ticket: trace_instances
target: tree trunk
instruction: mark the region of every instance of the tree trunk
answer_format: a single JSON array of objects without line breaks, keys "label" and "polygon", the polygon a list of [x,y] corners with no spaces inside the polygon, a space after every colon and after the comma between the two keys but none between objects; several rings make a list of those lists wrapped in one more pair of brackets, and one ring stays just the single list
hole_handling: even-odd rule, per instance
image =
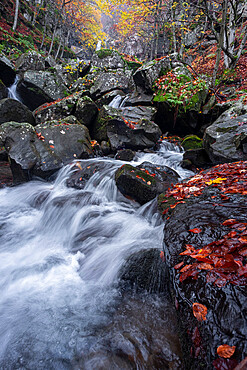
[{"label": "tree trunk", "polygon": [[15,9],[14,21],[13,26],[13,31],[15,31],[17,26],[18,17],[19,7],[19,0],[16,0]]}]

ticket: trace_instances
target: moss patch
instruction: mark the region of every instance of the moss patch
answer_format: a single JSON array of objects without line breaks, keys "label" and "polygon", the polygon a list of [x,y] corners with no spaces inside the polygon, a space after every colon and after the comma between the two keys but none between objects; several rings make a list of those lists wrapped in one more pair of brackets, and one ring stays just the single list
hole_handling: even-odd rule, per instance
[{"label": "moss patch", "polygon": [[187,150],[192,149],[196,149],[203,148],[203,141],[198,136],[194,135],[189,135],[185,137],[181,144],[184,149]]},{"label": "moss patch", "polygon": [[103,59],[107,57],[112,55],[114,51],[110,49],[101,49],[97,51],[96,52],[97,56],[101,59]]}]

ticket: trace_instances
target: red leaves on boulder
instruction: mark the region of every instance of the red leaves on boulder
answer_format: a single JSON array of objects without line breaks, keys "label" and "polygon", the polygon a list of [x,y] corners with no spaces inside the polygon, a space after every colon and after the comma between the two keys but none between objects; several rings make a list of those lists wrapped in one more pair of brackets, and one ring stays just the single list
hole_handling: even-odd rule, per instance
[{"label": "red leaves on boulder", "polygon": [[188,230],[193,233],[197,233],[196,234],[201,232],[202,230],[198,228],[196,228]]},{"label": "red leaves on boulder", "polygon": [[217,349],[217,354],[221,357],[225,358],[229,358],[233,356],[234,352],[235,352],[236,346],[230,346],[226,344],[222,345],[220,345]]},{"label": "red leaves on boulder", "polygon": [[160,253],[160,257],[163,263],[164,261],[165,263],[165,258],[164,253],[162,250]]},{"label": "red leaves on boulder", "polygon": [[197,319],[199,321],[205,321],[206,319],[207,311],[207,307],[201,304],[196,302],[197,303],[193,303],[193,314]]}]

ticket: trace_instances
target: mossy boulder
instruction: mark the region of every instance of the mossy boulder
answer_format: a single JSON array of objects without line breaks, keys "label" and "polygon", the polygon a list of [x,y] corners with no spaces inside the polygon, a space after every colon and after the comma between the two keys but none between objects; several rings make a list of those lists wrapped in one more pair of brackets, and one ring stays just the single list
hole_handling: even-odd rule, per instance
[{"label": "mossy boulder", "polygon": [[97,51],[96,51],[93,56],[91,60],[91,70],[95,69],[96,68],[103,70],[114,69],[123,69],[127,68],[127,64],[126,63],[119,53],[115,50],[107,49],[101,49]]},{"label": "mossy boulder", "polygon": [[148,162],[145,162],[140,165],[136,167],[128,164],[122,166],[116,171],[115,178],[117,186],[120,192],[124,195],[136,201],[141,204],[144,204],[153,199],[159,194],[163,192],[166,188],[167,190],[171,184],[177,182],[179,177],[177,173],[173,170],[165,166],[156,166]]},{"label": "mossy boulder", "polygon": [[37,108],[34,112],[35,119],[37,124],[44,123],[47,121],[64,119],[65,118],[72,115],[76,117],[80,123],[90,126],[94,121],[98,113],[98,109],[94,102],[93,102],[91,98],[84,96],[84,92],[73,94],[63,99],[50,103],[45,104]]},{"label": "mossy boulder", "polygon": [[203,143],[202,139],[195,135],[189,135],[185,137],[181,143],[181,144],[184,149],[185,150],[194,149],[198,149],[203,148]]}]

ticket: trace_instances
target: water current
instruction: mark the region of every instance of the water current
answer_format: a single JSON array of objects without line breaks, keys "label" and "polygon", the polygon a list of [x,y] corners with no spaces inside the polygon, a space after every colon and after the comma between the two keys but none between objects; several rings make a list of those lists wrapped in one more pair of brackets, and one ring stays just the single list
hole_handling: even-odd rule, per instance
[{"label": "water current", "polygon": [[[11,369],[131,369],[166,368],[162,365],[148,365],[153,352],[160,348],[169,359],[170,369],[181,368],[176,332],[173,326],[174,314],[169,308],[170,303],[158,295],[132,294],[128,296],[118,288],[118,274],[126,259],[134,252],[150,248],[162,250],[163,236],[163,225],[159,216],[155,210],[155,200],[141,207],[136,203],[123,197],[117,190],[114,179],[115,170],[124,163],[113,159],[86,159],[89,165],[94,161],[104,161],[106,165],[103,171],[92,176],[82,191],[66,187],[66,180],[74,169],[72,164],[61,169],[55,181],[51,183],[37,180],[15,187],[0,189],[0,349],[0,369],[6,370]],[[146,161],[161,165],[167,165],[177,171],[182,178],[189,176],[190,172],[182,169],[179,164],[182,158],[182,152],[171,144],[163,142],[159,151],[155,153],[139,153],[131,164],[136,165]]]}]

